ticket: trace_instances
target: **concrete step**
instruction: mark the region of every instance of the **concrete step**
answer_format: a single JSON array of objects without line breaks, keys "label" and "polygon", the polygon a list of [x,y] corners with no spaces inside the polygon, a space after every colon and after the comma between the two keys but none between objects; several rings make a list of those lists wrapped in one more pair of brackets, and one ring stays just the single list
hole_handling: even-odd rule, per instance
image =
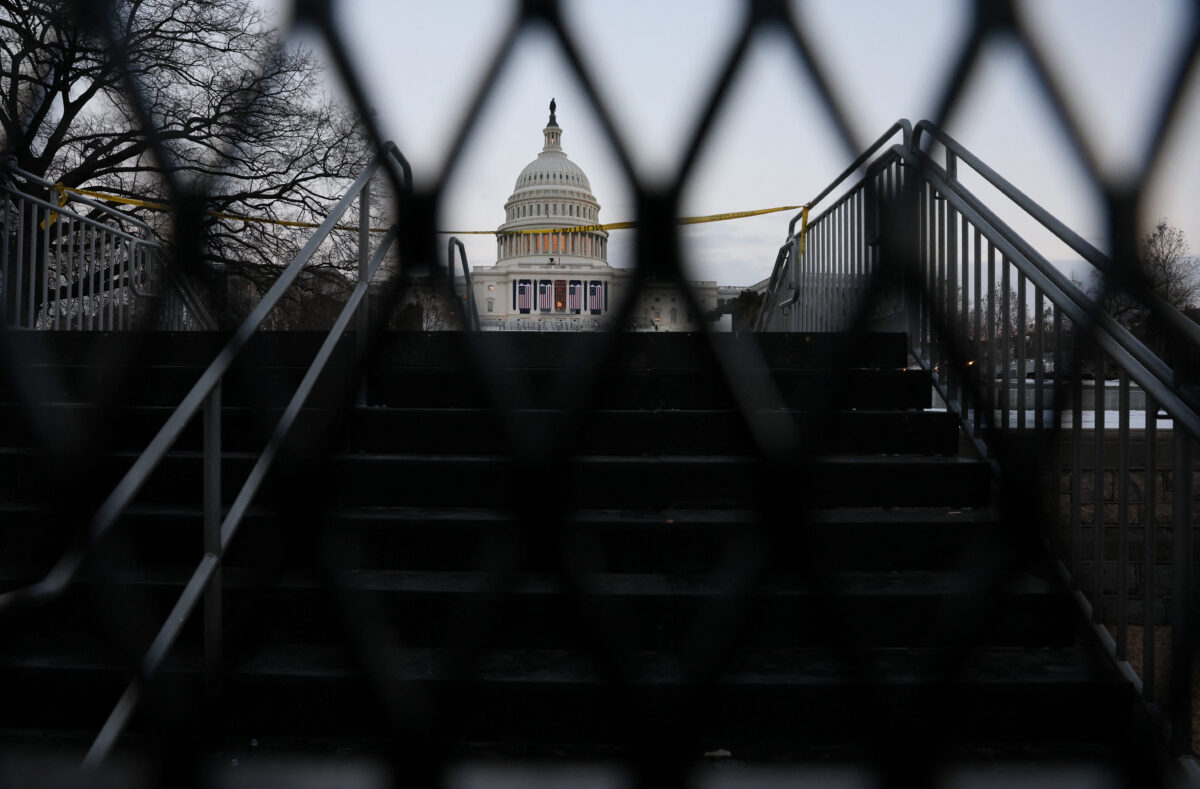
[{"label": "concrete step", "polygon": [[[601,628],[614,649],[676,649],[706,638],[706,627],[718,627],[720,614],[743,586],[728,570],[703,573],[587,573],[577,576],[578,588],[568,587],[556,573],[509,573],[485,571],[369,570],[357,568],[337,571],[336,582],[346,596],[379,608],[406,645],[453,647],[483,611],[489,611],[491,643],[506,647],[568,648],[587,644],[588,622]],[[809,575],[791,572],[769,576],[752,590],[749,621],[738,642],[747,647],[815,647],[844,641],[857,647],[951,646],[968,636],[987,646],[1067,646],[1073,642],[1071,598],[1053,585],[1025,572],[1007,582],[994,612],[988,607],[993,601],[971,573],[962,571],[908,571],[904,572],[840,572],[828,578],[828,587],[814,586]],[[230,567],[225,569],[224,596],[233,641],[255,643],[339,643],[344,637],[338,597],[321,574]],[[103,590],[85,581],[73,598],[65,598],[42,610],[45,616],[14,632],[65,634],[89,630],[96,615],[92,605],[102,592],[130,602],[129,611],[143,607],[150,621],[163,621],[189,576],[192,568],[143,566],[109,571]],[[962,625],[972,610],[991,614],[982,633],[968,635]],[[0,567],[0,581],[8,589],[33,580],[17,568]],[[187,640],[199,641],[199,621],[184,631]]]},{"label": "concrete step", "polygon": [[[743,538],[759,539],[784,549],[819,553],[816,565],[840,569],[879,570],[943,570],[962,566],[965,560],[1009,545],[1010,531],[988,509],[912,508],[880,509],[830,509],[811,514],[807,523],[766,524],[759,513],[749,510],[629,510],[597,509],[574,511],[557,528],[538,523],[539,533],[559,534],[570,545],[585,547],[587,569],[600,572],[700,572],[718,567],[727,551]],[[338,508],[320,517],[321,527],[349,538],[361,567],[440,570],[486,569],[489,556],[506,545],[524,546],[530,538],[515,513],[476,507],[397,507]],[[131,507],[118,527],[138,560],[160,565],[194,563],[201,540],[202,516],[198,506],[140,504]],[[46,568],[70,546],[71,526],[48,524],[46,514],[38,505],[0,505],[0,561]],[[228,566],[312,566],[312,550],[269,507],[252,508],[225,558]],[[536,570],[550,565],[553,552],[523,550],[524,566]],[[788,552],[777,557],[782,566],[801,566],[808,558]]]},{"label": "concrete step", "polygon": [[[509,387],[520,394],[522,408],[568,408],[581,405],[580,372],[571,368],[505,367],[489,379],[454,366],[381,367],[368,376],[368,404],[379,406],[443,408],[491,407],[489,391]],[[165,365],[133,369],[93,365],[33,366],[22,373],[37,378],[44,389],[40,402],[176,406],[205,371],[201,366]],[[736,405],[723,374],[708,367],[616,370],[598,382],[598,401],[590,404],[600,409],[725,409]],[[844,371],[844,384],[835,402],[839,408],[920,409],[931,406],[931,374],[920,370],[854,368]],[[287,404],[307,371],[301,367],[263,366],[234,368],[222,381],[223,404],[277,409]],[[825,370],[785,369],[762,373],[775,382],[782,407],[801,409],[830,407],[830,385],[843,373]],[[344,393],[355,389],[344,366],[327,368],[310,396],[311,406],[342,406]],[[20,402],[11,387],[0,387],[0,402]]]},{"label": "concrete step", "polygon": [[[452,502],[461,506],[536,506],[537,497],[555,493],[570,507],[640,509],[754,507],[770,496],[761,461],[743,456],[585,456],[572,459],[563,470],[564,482],[553,492],[532,483],[525,469],[509,459],[489,456],[362,454],[340,456],[331,480],[342,503],[362,506],[429,505]],[[821,457],[795,481],[795,493],[806,495],[809,506],[892,506],[901,507],[986,505],[990,483],[990,471],[984,462],[944,456],[845,456]]]},{"label": "concrete step", "polygon": [[[621,335],[625,351],[611,361],[618,368],[692,368],[714,364],[712,347],[733,364],[763,363],[775,368],[827,368],[847,366],[897,368],[907,366],[906,336],[899,333],[868,333],[849,341],[842,335],[774,333],[764,334],[717,334],[710,338],[688,333]],[[382,338],[377,361],[383,366],[463,366],[470,353],[480,353],[501,365],[558,368],[591,366],[612,336],[551,333],[489,333],[469,336],[456,332],[388,332]],[[216,332],[38,332],[13,334],[6,341],[17,363],[96,364],[123,364],[132,359],[142,366],[169,365],[206,366],[225,345],[228,335]],[[239,357],[244,365],[307,367],[325,338],[324,332],[264,332],[254,334]],[[330,363],[340,366],[352,360],[355,338],[351,332],[342,339]]]},{"label": "concrete step", "polygon": [[[479,408],[370,408],[353,408],[342,447],[348,451],[385,452],[440,452],[448,450],[477,454],[512,453],[505,422],[512,422],[511,433],[542,436],[549,440],[574,424],[570,414],[561,410],[522,410],[504,414]],[[581,422],[582,431],[574,445],[581,454],[705,454],[753,453],[755,449],[742,416],[730,410],[628,409],[591,411]],[[958,450],[959,423],[951,413],[926,411],[859,410],[822,413],[791,411],[781,413],[807,435],[820,432],[823,446],[833,453],[914,454],[955,454]],[[149,406],[112,410],[85,404],[49,404],[38,410],[39,417],[104,442],[101,446],[126,450],[141,449],[150,441],[174,410],[172,406]],[[237,451],[262,450],[282,413],[282,408],[227,407],[222,410],[222,444],[225,449]],[[18,405],[0,403],[0,446],[31,447],[38,445],[35,427]],[[303,444],[331,414],[318,409],[305,409],[292,429]],[[195,416],[175,446],[182,450],[202,447],[202,417]],[[781,412],[769,412],[768,417],[777,419]]]},{"label": "concrete step", "polygon": [[[674,507],[753,507],[769,495],[761,461],[743,455],[683,455],[637,456],[590,455],[573,458],[562,470],[562,483],[553,492],[569,507],[661,510]],[[328,502],[357,506],[456,506],[512,508],[528,505],[553,491],[530,484],[528,470],[507,456],[410,453],[358,453],[335,456],[328,473]],[[818,458],[795,482],[798,491],[805,490],[808,506],[926,507],[986,505],[991,474],[985,462],[955,457],[914,455],[870,456],[842,455]],[[85,488],[70,475],[46,480],[36,452],[0,447],[0,501],[29,503],[54,494],[80,495]],[[139,501],[153,503],[200,503],[202,453],[193,449],[169,453],[143,486]],[[138,456],[130,451],[91,457],[89,467],[73,470],[87,477],[87,491],[109,490]],[[231,503],[259,454],[227,451],[223,457],[223,500]]]},{"label": "concrete step", "polygon": [[[1118,734],[1107,724],[1118,712],[1127,692],[1106,678],[1076,649],[982,649],[972,653],[952,674],[943,670],[947,655],[938,649],[874,650],[856,655],[861,668],[852,671],[843,656],[821,649],[750,650],[714,681],[698,687],[690,683],[687,656],[661,651],[632,652],[620,658],[624,687],[609,684],[592,657],[567,649],[487,649],[464,676],[453,669],[460,657],[452,650],[379,647],[373,655],[391,683],[438,712],[426,721],[431,738],[451,742],[620,746],[664,726],[692,732],[706,747],[780,755],[863,741],[863,715],[885,730],[903,726],[904,738],[950,746],[982,743],[998,745],[1037,741],[1043,745],[1109,742]],[[230,655],[224,703],[208,712],[223,721],[225,736],[267,738],[278,736],[379,736],[387,730],[377,700],[346,647],[294,644],[252,649]],[[123,688],[123,673],[89,645],[44,642],[4,647],[0,654],[0,683],[7,702],[0,711],[0,726],[61,726],[96,730]],[[196,711],[203,708],[199,657],[187,651],[168,660],[163,689]],[[134,721],[134,735],[147,724],[143,715]],[[63,702],[46,706],[47,697]]]}]

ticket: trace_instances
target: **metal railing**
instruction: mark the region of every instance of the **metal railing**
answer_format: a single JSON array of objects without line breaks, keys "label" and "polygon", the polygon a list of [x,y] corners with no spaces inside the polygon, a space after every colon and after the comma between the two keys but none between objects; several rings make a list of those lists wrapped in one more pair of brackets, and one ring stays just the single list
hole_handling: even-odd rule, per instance
[{"label": "metal railing", "polygon": [[[789,223],[788,242],[780,248],[756,323],[755,330],[832,331],[846,323],[853,309],[864,298],[861,288],[874,263],[872,250],[877,241],[878,227],[868,236],[861,233],[868,223],[864,211],[873,209],[874,203],[865,198],[870,179],[865,179],[810,222],[808,216],[811,210],[870,161],[872,172],[879,172],[883,162],[890,161],[891,151],[873,163],[871,158],[899,132],[904,146],[908,146],[912,133],[911,123],[900,118],[819,194],[807,203]],[[825,272],[807,268],[811,260],[829,258],[832,264]],[[805,256],[805,244],[817,244],[820,248]],[[801,303],[808,305],[803,311],[794,307]]]},{"label": "metal railing", "polygon": [[[1024,497],[1044,493],[1038,511],[1062,575],[1119,672],[1135,686],[1151,714],[1164,720],[1175,754],[1192,753],[1193,535],[1193,446],[1200,435],[1198,395],[1185,376],[1102,310],[1104,292],[1128,285],[1158,319],[1174,347],[1200,348],[1200,327],[1139,284],[1124,261],[1111,261],[937,127],[923,120],[905,141],[878,154],[840,199],[798,232],[794,222],[777,258],[759,322],[760,330],[844,331],[883,326],[906,329],[914,361],[932,372],[935,386],[949,410],[958,415],[968,437],[1010,487],[1022,461],[1040,461],[1041,479],[1015,487]],[[959,181],[958,167],[967,166],[1097,269],[1104,284],[1100,295],[1085,293]],[[926,139],[941,149],[941,161],[921,146]]]},{"label": "metal railing", "polygon": [[64,330],[126,330],[136,327],[172,330],[217,328],[199,295],[182,273],[165,264],[168,249],[155,238],[150,225],[84,195],[72,195],[72,200],[86,208],[85,213],[17,188],[16,181],[54,193],[57,185],[17,167],[11,160],[4,162],[5,177],[0,182],[4,202],[0,212],[0,298],[1,322],[12,328]]},{"label": "metal railing", "polygon": [[[451,237],[447,243],[447,271],[451,297],[456,301],[461,301],[464,305],[464,319],[463,324],[468,330],[477,331],[481,329],[481,324],[473,288],[465,247],[457,237]],[[461,296],[457,293],[455,283],[455,249],[457,251],[463,278],[464,291]]]},{"label": "metal railing", "polygon": [[[216,693],[222,649],[222,559],[334,351],[356,315],[358,319],[358,353],[345,388],[358,388],[358,368],[367,350],[365,345],[368,326],[367,303],[370,281],[399,235],[393,225],[371,252],[369,199],[371,179],[389,156],[410,180],[408,164],[395,146],[389,143],[382,154],[367,166],[222,349],[106,499],[88,525],[88,542],[93,545],[112,529],[199,410],[203,409],[203,554],[138,667],[136,675],[118,701],[84,759],[84,766],[98,766],[114,747],[136,709],[146,685],[154,679],[196,607],[204,601],[203,650],[206,688]],[[360,276],[349,298],[279,418],[267,442],[229,508],[222,516],[221,445],[221,383],[240,353],[312,257],[357,199],[359,203]],[[67,552],[41,581],[0,595],[0,614],[50,602],[63,594],[82,569],[87,552],[81,549]]]}]

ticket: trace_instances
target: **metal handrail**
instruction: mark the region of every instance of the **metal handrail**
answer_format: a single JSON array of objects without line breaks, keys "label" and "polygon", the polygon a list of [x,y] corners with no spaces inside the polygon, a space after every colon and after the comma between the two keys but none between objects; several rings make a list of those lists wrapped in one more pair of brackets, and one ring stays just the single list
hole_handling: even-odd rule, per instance
[{"label": "metal handrail", "polygon": [[[217,324],[190,282],[168,264],[166,246],[162,243],[150,237],[154,231],[147,223],[86,196],[75,194],[74,199],[103,215],[102,219],[80,213],[65,205],[61,206],[48,199],[17,189],[12,182],[0,182],[0,192],[44,210],[47,216],[58,215],[60,221],[68,221],[105,234],[112,239],[129,243],[131,260],[138,250],[147,250],[149,254],[144,259],[148,267],[146,275],[151,282],[158,281],[156,268],[164,270],[170,286],[183,302],[193,320],[203,330],[214,330]],[[40,185],[48,189],[55,189],[58,185],[22,169],[9,157],[0,166],[29,183]],[[163,294],[147,291],[141,282],[134,280],[128,284],[135,294],[141,297],[157,298]],[[139,236],[127,229],[109,224],[110,219],[132,226],[145,235]]]},{"label": "metal handrail", "polygon": [[474,331],[480,330],[480,320],[474,295],[471,277],[464,245],[458,238],[451,236],[448,241],[448,274],[449,286],[452,297],[458,299],[454,286],[454,254],[457,247],[464,278],[465,294],[463,298],[467,302],[466,323],[469,330]]},{"label": "metal handrail", "polygon": [[[219,383],[238,355],[300,273],[304,266],[330,233],[381,165],[383,156],[379,155],[366,167],[309,240],[288,265],[201,376],[97,511],[88,528],[89,539],[94,543],[109,530],[128,506],[187,425]],[[49,601],[61,595],[76,576],[83,562],[84,552],[77,550],[64,555],[42,580],[26,587],[0,594],[0,614],[17,607]],[[383,153],[398,152],[393,143]]]},{"label": "metal handrail", "polygon": [[[1171,746],[1178,753],[1191,752],[1190,643],[1192,629],[1191,446],[1200,436],[1200,416],[1191,393],[1178,386],[1174,372],[1129,332],[1114,321],[963,187],[914,147],[911,163],[925,168],[921,177],[948,206],[947,212],[956,211],[1002,253],[1002,265],[1017,269],[1019,309],[1023,309],[1025,279],[1058,310],[1056,325],[1061,327],[1063,316],[1087,334],[1097,352],[1094,395],[1092,525],[1091,590],[1080,589],[1079,568],[1082,539],[1082,432],[1080,412],[1083,408],[1081,370],[1076,367],[1070,393],[1072,416],[1069,430],[1056,418],[1052,424],[1070,438],[1071,456],[1070,494],[1071,568],[1059,561],[1058,573],[1073,588],[1081,613],[1092,623],[1092,631],[1119,673],[1136,689],[1138,697],[1157,715],[1154,671],[1156,539],[1152,514],[1144,534],[1142,672],[1134,671],[1127,658],[1129,585],[1120,580],[1112,593],[1105,589],[1104,563],[1116,561],[1116,578],[1125,579],[1130,569],[1130,501],[1129,497],[1130,381],[1143,388],[1146,415],[1146,476],[1156,465],[1157,414],[1161,409],[1172,421],[1174,459],[1166,465],[1174,476],[1171,594],[1174,602],[1168,618],[1173,634],[1170,650],[1173,678],[1170,730]],[[1105,523],[1103,493],[1106,385],[1103,370],[1109,360],[1119,369],[1116,434],[1120,456],[1115,472],[1119,493],[1116,524]],[[936,380],[940,392],[969,433],[980,426],[978,410],[986,405],[961,382]],[[1024,357],[1025,328],[1019,327],[1017,432],[1026,429],[1023,390],[1027,361]],[[1105,554],[1103,531],[1116,528],[1119,546],[1116,560]],[[1156,486],[1152,478],[1144,482],[1148,512],[1153,512]],[[1001,407],[1006,431],[1009,387],[1006,373]],[[1038,380],[1034,394],[1041,400],[1042,359],[1033,364]],[[968,414],[969,397],[975,398],[975,425]],[[1041,346],[1043,330],[1040,321],[1032,333]],[[1066,390],[1056,371],[1054,388],[1061,394]],[[917,355],[927,368],[933,368],[928,355]],[[1040,404],[1035,414],[1038,428],[1043,422]],[[976,440],[987,440],[987,431],[975,432]],[[1105,594],[1116,596],[1115,613]]]},{"label": "metal handrail", "polygon": [[[912,125],[907,119],[901,118],[896,121],[886,132],[879,137],[814,198],[806,203],[803,209],[789,221],[788,240],[779,250],[772,271],[762,307],[755,322],[754,330],[763,331],[771,319],[774,310],[789,306],[795,303],[797,299],[796,295],[778,303],[769,303],[772,294],[776,293],[780,281],[790,266],[798,264],[797,256],[786,254],[796,236],[796,223],[802,219],[806,211],[810,211],[865,163],[899,131],[902,135],[902,145],[909,146],[912,135]],[[817,224],[821,216],[809,222],[810,226]]]},{"label": "metal handrail", "polygon": [[1167,301],[1135,280],[1130,279],[1113,260],[1076,233],[987,165],[947,133],[927,120],[922,120],[914,128],[910,150],[923,153],[932,165],[932,157],[921,149],[922,137],[926,135],[940,143],[958,159],[969,166],[1005,196],[1100,271],[1104,276],[1120,283],[1159,317],[1167,320],[1171,327],[1182,334],[1194,344],[1200,345],[1200,325],[1190,319]]},{"label": "metal handrail", "polygon": [[[847,178],[856,171],[876,153],[898,131],[902,132],[902,145],[909,146],[913,131],[911,124],[906,118],[899,119],[844,170],[821,192],[806,204],[806,208],[810,209],[831,193]],[[795,235],[795,224],[804,216],[802,212],[794,216],[789,223],[789,238]]]},{"label": "metal handrail", "polygon": [[[1169,402],[1192,434],[1200,439],[1200,415],[1191,393],[1179,386],[1170,367],[1126,328],[1118,323],[979,199],[923,152],[914,150],[903,153],[912,166],[923,167],[925,179],[936,185],[958,210],[972,219],[973,223],[990,225],[997,233],[996,242],[1009,258],[1035,285],[1048,294],[1058,294],[1050,300],[1077,323],[1094,325],[1097,333],[1094,339],[1124,367],[1128,367],[1137,382],[1164,404]],[[1033,208],[1043,211],[1040,206],[1032,203]],[[1198,326],[1180,314],[1186,320],[1199,330]]]},{"label": "metal handrail", "polygon": [[[905,148],[904,144],[894,144],[868,165],[861,180],[836,202],[815,216],[810,214],[806,229],[798,236],[794,231],[794,220],[789,226],[789,235],[787,240],[779,249],[761,309],[755,323],[755,331],[766,331],[779,317],[774,312],[797,304],[801,299],[798,280],[802,275],[800,271],[804,258],[804,240],[801,236],[806,233],[811,237],[832,214],[840,209],[847,200],[866,184],[870,184],[872,176],[878,171],[897,159]],[[896,130],[906,130],[908,122],[902,119],[895,124],[871,146],[867,153],[858,157],[853,165],[839,176],[839,183],[850,173],[860,169],[870,155],[878,152],[882,145],[894,135]],[[779,300],[783,280],[789,273],[793,274],[791,284],[793,291],[789,297]],[[816,200],[822,199],[833,190],[827,187]],[[789,329],[795,329],[797,320],[793,320]]]},{"label": "metal handrail", "polygon": [[[85,757],[84,766],[100,765],[117,742],[137,707],[144,687],[160,667],[201,598],[206,599],[205,647],[206,681],[215,684],[221,643],[220,576],[222,558],[338,343],[369,292],[370,281],[399,234],[393,224],[365,266],[360,267],[358,282],[281,416],[266,445],[225,516],[220,519],[220,383],[235,358],[298,275],[305,264],[356,199],[360,200],[360,225],[369,221],[369,183],[387,155],[403,166],[404,161],[397,148],[391,143],[368,165],[219,354],[120,483],[94,519],[90,532],[93,541],[110,528],[200,405],[205,407],[205,472],[204,497],[205,553],[138,667],[138,672],[118,701]],[[78,560],[58,574],[55,587],[59,595],[80,567]],[[0,595],[0,611],[5,599]]]},{"label": "metal handrail", "polygon": [[[954,186],[930,169],[923,176],[942,192],[946,199],[976,226],[992,225],[997,231],[996,246],[1021,272],[1076,324],[1093,326],[1092,339],[1165,409],[1196,438],[1200,438],[1200,416],[1193,403],[1184,399],[1185,394],[1177,390],[1170,368],[1126,329],[1096,307],[1085,306],[1090,300],[1043,257],[1022,241],[1018,243],[1009,238],[1014,232],[985,208],[977,206],[978,200],[960,185]],[[915,156],[910,161],[917,165]]]},{"label": "metal handrail", "polygon": [[[129,214],[117,210],[89,196],[74,193],[72,199],[85,204],[115,219],[137,225],[147,232],[153,232],[149,224]],[[16,165],[15,158],[10,155],[0,160],[4,169],[19,176],[26,181],[38,184],[50,190],[57,188],[59,184],[29,172]],[[7,191],[15,191],[5,185],[0,186]],[[53,206],[55,210],[63,210],[56,206]]]},{"label": "metal handrail", "polygon": [[[1179,383],[1176,371],[1078,287],[957,179],[957,163],[965,162],[1028,214],[1109,276],[1117,276],[1114,263],[938,129],[923,120],[908,145],[897,145],[876,158],[847,196],[808,223],[809,241],[801,260],[791,260],[794,312],[810,328],[838,330],[867,320],[864,303],[876,303],[865,290],[883,283],[881,264],[901,268],[912,355],[932,374],[934,385],[972,442],[1002,475],[1007,467],[996,459],[1005,434],[1033,429],[1068,441],[1070,460],[1053,459],[1056,490],[1070,505],[1068,530],[1053,536],[1068,555],[1056,566],[1113,665],[1157,716],[1154,658],[1157,538],[1152,527],[1144,530],[1143,669],[1135,672],[1127,658],[1129,585],[1105,588],[1105,563],[1116,562],[1116,577],[1123,580],[1130,570],[1129,453],[1131,386],[1140,387],[1146,415],[1145,516],[1154,525],[1157,413],[1172,419],[1174,456],[1163,469],[1174,475],[1171,593],[1174,602],[1167,622],[1172,628],[1171,749],[1186,754],[1191,749],[1190,647],[1192,631],[1191,448],[1200,437],[1200,411],[1194,391]],[[1117,522],[1106,522],[1104,498],[1106,369],[1118,369],[1118,422],[1112,435],[1119,443]],[[1096,365],[1092,388],[1094,424],[1086,430],[1094,451],[1091,501],[1093,556],[1082,557],[1083,459],[1083,363]],[[1143,302],[1190,341],[1199,345],[1200,329],[1163,300],[1151,298]],[[904,224],[891,224],[891,243],[874,249],[874,222],[880,217],[882,197],[900,209]],[[793,226],[781,250],[764,304],[776,306],[785,285],[780,270],[788,249],[797,249]],[[1063,376],[1065,329],[1085,338]],[[947,147],[944,168],[920,144],[925,133]],[[1104,531],[1112,527],[1118,535],[1117,557],[1105,549]],[[1046,380],[1048,333],[1054,357],[1054,380]],[[1092,577],[1086,591],[1080,581],[1083,560],[1090,560]],[[1069,467],[1069,491],[1056,480]],[[1054,394],[1047,417],[1044,400],[1047,388]],[[1033,391],[1026,392],[1026,376],[1034,378]],[[777,315],[759,326],[781,324]],[[1009,363],[1015,366],[1016,380],[1009,380]],[[1018,403],[1010,404],[1014,385]],[[1033,395],[1032,413],[1025,394]]]},{"label": "metal handrail", "polygon": [[[222,557],[232,541],[302,409],[369,289],[370,278],[375,274],[397,236],[397,229],[392,225],[373,255],[365,278],[360,278],[278,421],[265,448],[252,468],[219,527],[219,538],[211,541],[206,534],[206,551],[173,608],[140,664],[138,674],[129,684],[98,735],[84,760],[84,766],[96,766],[105,759],[123,732],[139,701],[144,685],[159,669],[179,636],[184,623],[216,581],[218,588]],[[205,661],[211,674],[219,657],[219,628],[216,633],[206,633]],[[211,507],[220,507],[219,483],[215,489],[206,492],[206,516]],[[209,421],[205,428],[206,432],[220,434],[219,426]]]},{"label": "metal handrail", "polygon": [[[20,198],[49,210],[98,229],[103,229],[132,243],[160,248],[164,248],[160,242],[145,238],[107,224],[101,220],[80,214],[65,206],[59,206],[52,201],[18,190],[7,184],[0,184],[0,191]],[[117,216],[124,216],[119,212],[109,211]],[[142,226],[149,230],[148,226]]]},{"label": "metal handrail", "polygon": [[754,325],[754,331],[764,331],[774,309],[789,305],[795,301],[794,294],[785,301],[777,304],[771,302],[778,299],[779,280],[788,273],[790,262],[787,255],[791,246],[790,241],[780,247],[776,255],[776,259],[763,296],[763,301]]},{"label": "metal handrail", "polygon": [[[201,406],[217,391],[223,376],[285,292],[294,282],[308,261],[382,164],[384,155],[389,155],[398,161],[404,161],[395,145],[390,144],[366,167],[309,240],[293,259],[190,390],[94,515],[87,529],[90,542],[96,542],[114,525]],[[84,558],[83,550],[73,550],[64,555],[40,582],[0,594],[0,614],[19,608],[46,603],[60,596],[79,572]]]}]

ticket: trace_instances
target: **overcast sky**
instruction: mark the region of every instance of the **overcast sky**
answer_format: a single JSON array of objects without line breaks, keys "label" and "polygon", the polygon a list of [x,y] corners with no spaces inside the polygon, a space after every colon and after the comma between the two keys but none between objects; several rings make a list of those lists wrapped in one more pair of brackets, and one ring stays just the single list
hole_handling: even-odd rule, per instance
[{"label": "overcast sky", "polygon": [[[658,176],[673,172],[738,26],[743,4],[728,0],[594,1],[565,3],[568,18],[603,96],[641,171]],[[516,8],[499,0],[440,0],[436,3],[387,0],[341,0],[338,18],[386,132],[405,152],[419,181],[437,173],[469,99]],[[688,185],[684,213],[706,214],[802,203],[815,196],[850,161],[791,49],[781,38],[759,36]],[[1194,5],[1182,0],[1038,0],[1020,5],[1063,81],[1109,176],[1127,173],[1144,142],[1170,66],[1177,62]],[[490,230],[499,225],[518,172],[540,152],[549,99],[556,97],[565,152],[587,172],[606,222],[633,219],[632,196],[592,109],[552,38],[530,29],[503,70],[455,172],[441,220],[448,230]],[[969,4],[955,0],[806,0],[793,5],[844,103],[860,145],[870,141],[901,116],[915,121],[932,112],[949,64],[967,33]],[[998,43],[988,50],[948,128],[952,135],[1088,239],[1103,247],[1103,217],[1076,159],[1013,44]],[[681,230],[692,276],[740,286],[767,276],[792,214],[784,213]],[[1165,218],[1184,229],[1195,253],[1200,251],[1200,80],[1193,78],[1186,107],[1156,178],[1144,221]],[[464,237],[472,265],[494,263],[494,241],[489,237]],[[629,266],[633,231],[612,232],[610,262]],[[1022,226],[1053,261],[1073,257],[1034,228]]]}]

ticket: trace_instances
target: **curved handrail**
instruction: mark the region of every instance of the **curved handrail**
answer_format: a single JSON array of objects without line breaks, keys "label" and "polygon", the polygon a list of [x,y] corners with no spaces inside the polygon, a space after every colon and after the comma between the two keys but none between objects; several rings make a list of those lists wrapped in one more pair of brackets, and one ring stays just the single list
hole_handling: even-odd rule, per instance
[{"label": "curved handrail", "polygon": [[794,265],[795,261],[789,260],[789,250],[792,244],[790,240],[779,248],[768,284],[764,292],[762,304],[755,322],[754,331],[764,331],[774,310],[781,306],[785,306],[785,302],[772,303],[777,296],[778,286],[778,280],[784,276],[790,265]]},{"label": "curved handrail", "polygon": [[[788,254],[796,238],[795,221],[804,216],[802,212],[789,223],[788,241],[779,249],[764,296],[764,302],[755,324],[755,331],[765,331],[772,312],[795,303],[797,299],[796,295],[781,301],[771,301],[772,294],[777,294],[780,282],[792,265],[799,265],[802,254],[798,251]],[[904,142],[894,144],[868,165],[863,177],[869,185],[872,174],[889,165],[905,151],[908,138],[908,120],[900,119],[848,168],[839,177],[839,181],[858,169],[888,141],[898,129],[904,131]],[[845,198],[843,197],[814,217],[810,216],[803,234],[820,224],[830,212],[836,210]],[[835,184],[825,190],[805,208],[810,209],[812,205],[829,194]]]},{"label": "curved handrail", "polygon": [[[894,124],[858,157],[820,193],[804,206],[809,210],[832,192],[847,178],[852,174],[900,130],[902,134],[902,145],[909,146],[913,131],[911,124],[907,119],[902,118],[897,120]],[[795,235],[795,224],[803,217],[803,210],[791,219],[789,225],[789,238]]]},{"label": "curved handrail", "polygon": [[[847,178],[856,171],[899,131],[902,135],[902,145],[909,146],[913,131],[911,123],[906,118],[900,118],[832,181],[826,188],[804,206],[789,222],[788,236],[789,242],[796,234],[796,223],[802,220],[806,212],[830,194]],[[779,279],[782,275],[781,269],[788,257],[785,252],[786,243],[777,255],[764,297],[769,297],[775,290]],[[764,302],[764,308],[760,310],[754,330],[763,330],[771,311]],[[798,261],[792,260],[789,265],[797,265]],[[810,225],[820,220],[810,220]]]},{"label": "curved handrail", "polygon": [[464,277],[465,297],[469,311],[467,315],[469,319],[467,324],[470,331],[476,331],[480,330],[480,322],[471,279],[465,248],[461,241],[456,237],[451,236],[448,240],[448,272],[449,286],[452,297],[458,299],[457,294],[454,289],[454,251],[457,247]]},{"label": "curved handrail", "polygon": [[1096,268],[1106,277],[1118,282],[1157,314],[1166,319],[1173,329],[1177,330],[1193,343],[1200,346],[1200,325],[1190,319],[1167,301],[1151,291],[1140,282],[1132,282],[1111,259],[1068,227],[977,157],[951,136],[928,120],[921,120],[914,129],[910,149],[926,156],[933,165],[932,157],[920,149],[923,136],[927,135],[953,153],[1004,195]]},{"label": "curved handrail", "polygon": [[[881,156],[870,162],[863,174],[863,183],[870,189],[871,177],[890,164],[896,158],[900,158],[908,149],[903,143],[896,143],[889,147]],[[829,213],[839,207],[842,203],[853,191],[852,189],[836,202],[814,217],[810,216],[808,227],[812,228],[824,220]]]}]

